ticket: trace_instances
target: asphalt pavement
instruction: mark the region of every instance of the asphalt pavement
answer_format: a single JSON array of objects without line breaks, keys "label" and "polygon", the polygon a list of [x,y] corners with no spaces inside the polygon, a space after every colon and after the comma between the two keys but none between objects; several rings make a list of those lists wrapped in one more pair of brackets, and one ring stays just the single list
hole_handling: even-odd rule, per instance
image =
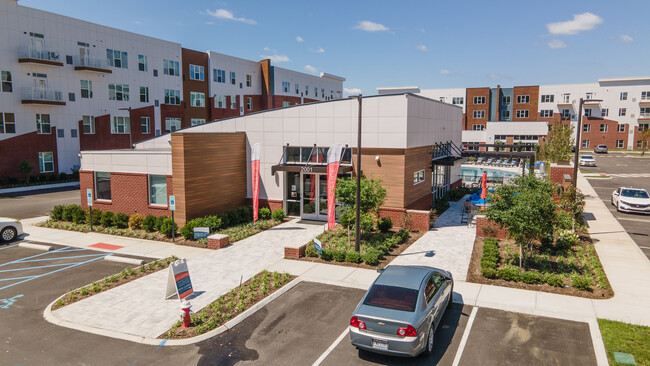
[{"label": "asphalt pavement", "polygon": [[48,215],[52,208],[57,205],[80,204],[80,192],[79,187],[63,187],[61,188],[47,189],[23,192],[8,193],[0,195],[0,217],[9,217],[18,219],[22,219]]}]

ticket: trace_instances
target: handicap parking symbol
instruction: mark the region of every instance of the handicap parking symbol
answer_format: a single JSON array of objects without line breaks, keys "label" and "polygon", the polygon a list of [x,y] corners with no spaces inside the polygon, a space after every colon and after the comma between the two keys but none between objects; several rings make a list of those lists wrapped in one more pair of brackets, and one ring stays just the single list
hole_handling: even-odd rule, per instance
[{"label": "handicap parking symbol", "polygon": [[0,299],[0,309],[8,309],[11,305],[15,303],[16,299],[17,299],[24,296],[25,295],[21,294],[8,299]]}]

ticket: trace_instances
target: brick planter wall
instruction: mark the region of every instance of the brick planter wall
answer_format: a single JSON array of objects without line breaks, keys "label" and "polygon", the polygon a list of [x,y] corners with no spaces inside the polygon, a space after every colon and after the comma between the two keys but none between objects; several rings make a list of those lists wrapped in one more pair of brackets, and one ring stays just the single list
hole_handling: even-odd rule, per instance
[{"label": "brick planter wall", "polygon": [[569,184],[564,180],[564,175],[567,174],[573,179],[573,166],[551,164],[549,177],[552,182],[565,186]]},{"label": "brick planter wall", "polygon": [[228,235],[218,234],[213,234],[207,238],[207,245],[209,249],[219,249],[229,245],[229,237]]},{"label": "brick planter wall", "polygon": [[297,248],[293,248],[285,247],[284,250],[284,258],[291,259],[297,259],[305,255],[305,253],[306,245],[303,245]]},{"label": "brick planter wall", "polygon": [[[408,229],[415,231],[428,231],[430,226],[430,216],[429,211],[421,210],[410,210],[387,207],[381,207],[379,213],[379,218],[387,217],[391,218],[394,227],[403,228],[404,223],[408,220]],[[408,215],[408,219],[405,220],[405,215]]]},{"label": "brick planter wall", "polygon": [[[489,237],[493,237],[499,239],[507,239],[507,232],[505,228],[501,228],[499,225],[485,217],[476,217],[476,235],[484,238]],[[486,234],[483,230],[484,227],[488,227],[490,226],[496,229],[495,235],[490,235]]]}]

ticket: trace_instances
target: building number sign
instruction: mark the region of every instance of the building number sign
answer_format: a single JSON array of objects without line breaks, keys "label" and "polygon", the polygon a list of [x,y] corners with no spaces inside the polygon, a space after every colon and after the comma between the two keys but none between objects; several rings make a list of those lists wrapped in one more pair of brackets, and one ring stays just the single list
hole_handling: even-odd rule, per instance
[{"label": "building number sign", "polygon": [[302,167],[301,168],[301,172],[305,172],[309,173],[313,171],[311,170],[314,169],[310,166],[304,166]]}]

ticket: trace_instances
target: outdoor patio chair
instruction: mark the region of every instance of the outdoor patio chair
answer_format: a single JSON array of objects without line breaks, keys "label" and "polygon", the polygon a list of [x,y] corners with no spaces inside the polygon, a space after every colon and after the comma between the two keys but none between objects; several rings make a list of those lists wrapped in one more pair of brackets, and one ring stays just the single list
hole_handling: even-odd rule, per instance
[{"label": "outdoor patio chair", "polygon": [[461,213],[461,223],[467,222],[469,215],[470,210],[473,205],[474,204],[470,201],[464,201],[462,207],[463,207]]},{"label": "outdoor patio chair", "polygon": [[502,161],[499,157],[497,160],[492,163],[492,165],[496,166],[500,166],[501,165],[501,161]]},{"label": "outdoor patio chair", "polygon": [[482,164],[484,160],[484,158],[483,157],[479,157],[475,162],[475,164]]},{"label": "outdoor patio chair", "polygon": [[491,165],[491,164],[493,160],[493,158],[488,158],[488,160],[484,163],[487,165]]},{"label": "outdoor patio chair", "polygon": [[476,216],[480,214],[480,212],[479,208],[472,204],[470,208],[469,209],[467,216],[467,227],[471,227],[472,224]]}]

